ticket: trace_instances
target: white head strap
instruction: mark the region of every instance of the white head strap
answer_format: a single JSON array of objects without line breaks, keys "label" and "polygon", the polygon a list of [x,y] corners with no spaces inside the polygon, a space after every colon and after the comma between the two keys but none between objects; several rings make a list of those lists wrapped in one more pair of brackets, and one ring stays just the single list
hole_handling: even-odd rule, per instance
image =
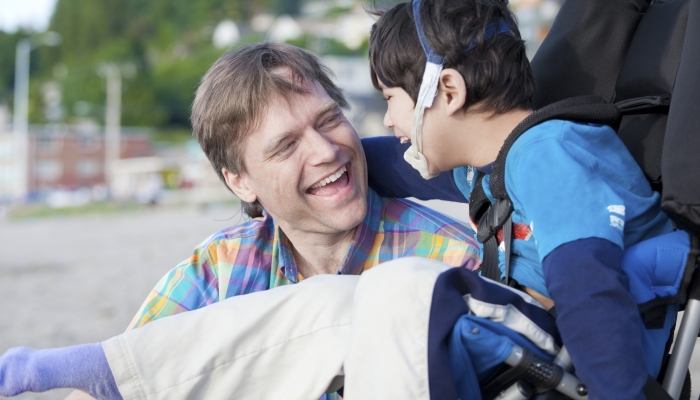
[{"label": "white head strap", "polygon": [[[412,5],[413,14],[417,33],[423,50],[426,56],[426,64],[414,111],[411,133],[411,145],[404,154],[404,158],[414,169],[418,170],[423,178],[427,180],[438,175],[429,173],[427,160],[422,152],[422,134],[423,120],[425,109],[430,108],[437,93],[439,78],[444,65],[444,57],[436,53],[430,46],[425,35],[420,15],[421,0],[413,0]],[[484,40],[501,33],[512,33],[505,21],[501,18],[497,23],[488,24],[483,39]],[[463,52],[466,52],[476,47],[478,43],[474,40]]]}]

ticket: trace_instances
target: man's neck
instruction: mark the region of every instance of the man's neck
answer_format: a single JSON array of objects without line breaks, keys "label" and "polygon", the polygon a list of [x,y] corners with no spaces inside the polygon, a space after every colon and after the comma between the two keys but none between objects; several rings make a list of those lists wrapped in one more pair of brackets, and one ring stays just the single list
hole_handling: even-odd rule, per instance
[{"label": "man's neck", "polygon": [[352,243],[356,227],[351,230],[334,234],[299,232],[290,231],[289,235],[285,230],[299,273],[305,278],[321,274],[335,274],[346,256],[348,252],[349,247]]}]

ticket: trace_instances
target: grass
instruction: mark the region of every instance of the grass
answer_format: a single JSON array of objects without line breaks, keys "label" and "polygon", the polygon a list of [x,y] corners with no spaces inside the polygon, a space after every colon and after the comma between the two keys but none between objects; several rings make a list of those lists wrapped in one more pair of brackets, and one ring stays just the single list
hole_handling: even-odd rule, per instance
[{"label": "grass", "polygon": [[181,145],[185,143],[192,138],[192,133],[190,129],[182,128],[163,128],[155,130],[150,136],[150,139],[155,143],[159,144],[176,145]]},{"label": "grass", "polygon": [[8,213],[9,220],[18,220],[40,218],[59,216],[68,216],[92,214],[113,214],[125,212],[131,212],[143,209],[150,206],[137,203],[127,203],[106,202],[102,203],[93,203],[82,206],[59,208],[53,208],[46,205],[28,205],[11,208]]},{"label": "grass", "polygon": [[233,197],[229,200],[215,200],[203,203],[190,203],[182,200],[168,201],[155,205],[145,204],[134,202],[102,202],[92,203],[82,206],[55,208],[49,206],[45,204],[38,204],[10,207],[7,211],[6,218],[10,220],[18,220],[37,219],[51,217],[88,215],[110,215],[124,213],[128,213],[155,208],[165,208],[194,206],[204,209],[222,207],[231,207],[236,208],[240,206],[240,202],[237,198]]}]

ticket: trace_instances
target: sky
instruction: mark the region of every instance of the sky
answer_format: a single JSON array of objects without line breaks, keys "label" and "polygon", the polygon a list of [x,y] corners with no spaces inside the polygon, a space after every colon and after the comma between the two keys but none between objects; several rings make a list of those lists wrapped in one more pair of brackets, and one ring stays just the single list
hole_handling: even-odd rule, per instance
[{"label": "sky", "polygon": [[21,27],[28,27],[35,31],[42,31],[46,29],[55,6],[56,0],[0,0],[0,30],[8,32],[14,32]]}]

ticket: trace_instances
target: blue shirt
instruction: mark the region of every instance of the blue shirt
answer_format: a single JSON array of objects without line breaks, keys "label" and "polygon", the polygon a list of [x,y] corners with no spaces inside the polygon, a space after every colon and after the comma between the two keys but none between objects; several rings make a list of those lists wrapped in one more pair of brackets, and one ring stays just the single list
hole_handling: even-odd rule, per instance
[{"label": "blue shirt", "polygon": [[[550,120],[534,127],[523,134],[513,145],[506,158],[505,173],[506,189],[514,205],[513,220],[516,238],[512,242],[511,276],[522,285],[548,296],[541,265],[544,258],[560,245],[580,239],[593,238],[606,239],[623,249],[640,241],[673,231],[673,227],[668,217],[660,210],[660,195],[652,190],[644,175],[615,132],[608,126],[575,123],[561,120]],[[460,167],[453,171],[455,183],[464,196],[468,197],[480,172],[472,167]],[[486,195],[493,202],[489,186],[490,176],[485,174],[482,182]],[[504,254],[501,247],[499,266],[505,272]]]}]

